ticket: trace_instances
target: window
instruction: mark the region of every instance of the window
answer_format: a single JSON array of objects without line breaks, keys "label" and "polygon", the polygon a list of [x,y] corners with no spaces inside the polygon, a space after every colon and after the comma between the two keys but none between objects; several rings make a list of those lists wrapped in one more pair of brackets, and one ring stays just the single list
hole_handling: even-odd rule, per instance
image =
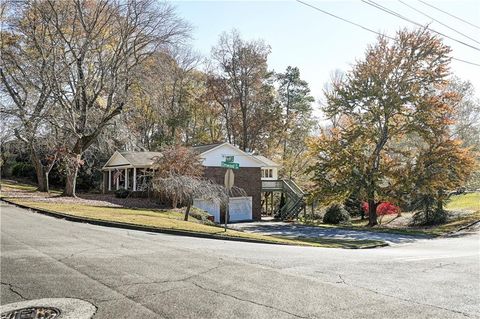
[{"label": "window", "polygon": [[261,172],[261,177],[264,178],[273,178],[273,169],[262,169]]}]

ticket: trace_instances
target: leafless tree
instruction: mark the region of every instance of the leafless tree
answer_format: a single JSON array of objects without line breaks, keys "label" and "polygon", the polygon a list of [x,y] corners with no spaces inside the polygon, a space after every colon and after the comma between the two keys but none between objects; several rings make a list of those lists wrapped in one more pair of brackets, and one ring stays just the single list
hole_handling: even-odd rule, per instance
[{"label": "leafless tree", "polygon": [[16,137],[24,143],[30,154],[31,161],[35,168],[39,191],[47,191],[47,185],[44,167],[38,146],[38,136],[45,136],[45,130],[46,120],[53,105],[51,97],[52,88],[48,70],[53,60],[53,48],[47,40],[47,34],[48,30],[41,25],[38,16],[34,14],[21,14],[30,11],[30,5],[26,4],[17,5],[13,2],[7,1],[2,4],[2,29],[0,33],[0,80],[1,86],[0,93],[2,120],[13,122],[12,129]]},{"label": "leafless tree", "polygon": [[[135,0],[117,1],[113,0],[85,1],[81,0],[63,1],[45,0],[47,1],[32,1],[19,6],[18,18],[20,22],[29,17],[36,18],[28,30],[36,36],[39,28],[42,32],[42,41],[37,44],[40,52],[47,51],[50,58],[43,73],[48,80],[46,87],[39,96],[54,97],[55,109],[50,119],[53,124],[64,131],[64,136],[70,137],[65,142],[70,157],[64,195],[75,196],[76,177],[83,153],[94,143],[96,139],[109,123],[123,111],[139,67],[151,56],[155,53],[184,40],[189,31],[189,26],[176,16],[172,6],[151,0]],[[31,42],[31,37],[26,36],[24,41]],[[29,69],[25,69],[25,76],[29,77]]]},{"label": "leafless tree", "polygon": [[237,187],[232,188],[230,191],[223,186],[212,182],[213,181],[198,177],[172,174],[165,177],[156,177],[153,181],[153,188],[164,196],[171,199],[175,209],[178,203],[186,205],[184,220],[187,221],[190,210],[194,199],[202,199],[215,202],[223,206],[227,205],[229,196],[233,194],[236,196],[247,196],[244,190]]},{"label": "leafless tree", "polygon": [[[252,149],[254,145],[272,122],[274,101],[273,96],[273,87],[269,82],[272,74],[267,69],[267,58],[270,52],[270,47],[261,40],[244,41],[235,29],[229,33],[223,33],[220,37],[218,44],[212,50],[212,59],[216,67],[217,80],[211,83],[221,86],[216,91],[216,99],[224,106],[226,119],[231,125],[238,123],[239,127],[234,129],[238,132],[240,148],[244,150]],[[225,95],[225,97],[219,97],[219,93]]]}]

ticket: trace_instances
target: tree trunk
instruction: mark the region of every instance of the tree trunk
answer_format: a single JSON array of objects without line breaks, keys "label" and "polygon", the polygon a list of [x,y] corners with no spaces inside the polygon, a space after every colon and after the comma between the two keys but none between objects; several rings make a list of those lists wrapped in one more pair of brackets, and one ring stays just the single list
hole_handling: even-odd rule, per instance
[{"label": "tree trunk", "polygon": [[45,176],[46,190],[49,194],[50,193],[49,186],[49,172],[47,172],[49,171],[45,172]]},{"label": "tree trunk", "polygon": [[67,169],[66,178],[66,183],[65,188],[62,195],[65,196],[72,197],[76,197],[76,180],[78,173],[79,163],[81,158],[81,154],[76,154],[74,159],[74,163],[70,164],[66,164],[72,166]]},{"label": "tree trunk", "polygon": [[369,216],[369,222],[368,226],[372,227],[378,224],[377,220],[377,216],[376,212],[377,204],[376,204],[374,199],[370,199],[368,200]]},{"label": "tree trunk", "polygon": [[188,218],[191,207],[191,204],[189,203],[186,208],[184,219],[184,221],[188,221]]},{"label": "tree trunk", "polygon": [[443,210],[443,202],[444,194],[443,190],[439,190],[438,192],[437,207],[437,212],[443,212],[444,208]]},{"label": "tree trunk", "polygon": [[45,177],[44,168],[36,153],[36,152],[32,146],[30,149],[31,155],[31,159],[33,163],[37,177],[38,191],[43,192],[49,191],[48,190],[48,186],[47,186]]}]

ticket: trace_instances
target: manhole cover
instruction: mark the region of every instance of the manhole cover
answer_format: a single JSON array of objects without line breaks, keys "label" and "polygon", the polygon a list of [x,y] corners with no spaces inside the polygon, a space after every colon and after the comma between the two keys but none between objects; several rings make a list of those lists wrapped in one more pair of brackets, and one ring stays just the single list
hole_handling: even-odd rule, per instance
[{"label": "manhole cover", "polygon": [[56,308],[50,307],[26,307],[28,308],[17,309],[3,313],[1,315],[1,319],[52,319],[58,317],[60,314],[60,310]]},{"label": "manhole cover", "polygon": [[27,300],[4,305],[0,305],[0,319],[61,319],[91,319],[97,308],[92,304],[83,300],[72,298],[43,298],[45,299]]}]

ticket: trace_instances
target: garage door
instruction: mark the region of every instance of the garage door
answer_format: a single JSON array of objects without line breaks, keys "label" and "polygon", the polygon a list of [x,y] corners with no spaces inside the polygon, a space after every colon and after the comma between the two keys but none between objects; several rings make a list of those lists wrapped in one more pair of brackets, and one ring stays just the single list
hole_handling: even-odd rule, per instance
[{"label": "garage door", "polygon": [[245,221],[252,220],[252,197],[231,197],[229,200],[229,222],[241,221]]}]

